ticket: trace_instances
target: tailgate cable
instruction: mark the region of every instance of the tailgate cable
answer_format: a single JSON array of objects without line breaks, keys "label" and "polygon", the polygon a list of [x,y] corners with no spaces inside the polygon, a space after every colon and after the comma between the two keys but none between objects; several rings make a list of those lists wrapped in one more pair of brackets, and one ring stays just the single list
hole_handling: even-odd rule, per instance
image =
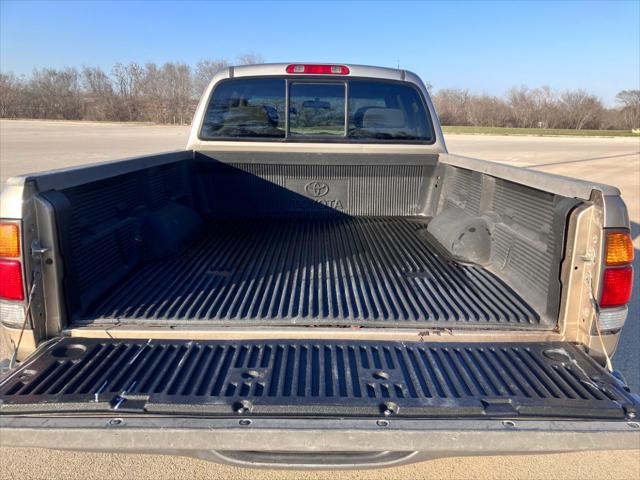
[{"label": "tailgate cable", "polygon": [[586,279],[588,286],[589,296],[590,302],[594,311],[595,325],[599,340],[601,345],[602,351],[605,357],[606,361],[606,366],[609,371],[612,372],[614,371],[612,364],[611,359],[606,349],[602,335],[599,323],[599,317],[600,309],[598,303],[595,298],[593,292],[593,285],[592,278],[590,274],[588,274]]},{"label": "tailgate cable", "polygon": [[33,272],[32,285],[29,293],[27,305],[25,309],[24,318],[17,344],[15,344],[15,348],[9,364],[9,370],[15,366],[19,349],[28,320],[37,281],[39,277],[40,272],[36,270]]}]

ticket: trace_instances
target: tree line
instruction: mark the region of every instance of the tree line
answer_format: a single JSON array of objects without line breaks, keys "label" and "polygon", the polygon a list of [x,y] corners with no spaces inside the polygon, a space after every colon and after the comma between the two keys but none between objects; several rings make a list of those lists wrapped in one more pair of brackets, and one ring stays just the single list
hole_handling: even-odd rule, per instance
[{"label": "tree line", "polygon": [[[160,123],[186,124],[190,122],[199,98],[215,73],[231,63],[225,59],[201,60],[194,66],[179,62],[137,64],[116,64],[108,72],[99,67],[37,69],[28,77],[0,72],[0,117],[77,120],[142,121]],[[632,129],[640,127],[640,90],[625,90],[618,93],[615,107],[606,107],[598,97],[584,90],[558,91],[545,87],[530,89],[524,86],[510,89],[503,97],[472,93],[467,90],[446,88],[431,93],[442,124],[501,127],[589,129]],[[237,64],[261,63],[263,59],[257,54],[245,54],[237,59]]]},{"label": "tree line", "polygon": [[[0,118],[19,118],[114,121],[148,121],[158,123],[185,124],[190,122],[200,96],[216,72],[232,63],[225,59],[200,60],[194,67],[180,62],[168,62],[161,65],[149,63],[143,65],[136,63],[123,64],[118,62],[108,73],[99,67],[83,67],[79,69],[74,67],[35,69],[30,77],[18,76],[11,73],[0,73]],[[245,54],[238,58],[236,64],[263,63],[262,57],[255,54]]]},{"label": "tree line", "polygon": [[445,125],[464,125],[490,127],[585,129],[628,130],[640,128],[640,90],[623,90],[616,95],[616,107],[607,108],[598,97],[582,89],[559,92],[548,87],[532,89],[523,86],[510,89],[503,98],[485,94],[473,94],[467,90],[455,89],[441,89],[432,96],[441,121]]}]

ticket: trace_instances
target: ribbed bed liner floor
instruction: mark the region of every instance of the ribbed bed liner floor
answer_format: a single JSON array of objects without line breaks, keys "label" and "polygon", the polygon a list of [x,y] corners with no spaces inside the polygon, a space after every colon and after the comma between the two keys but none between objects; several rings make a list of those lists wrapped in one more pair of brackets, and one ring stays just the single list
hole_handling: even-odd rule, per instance
[{"label": "ribbed bed liner floor", "polygon": [[438,255],[425,238],[426,221],[401,217],[328,217],[311,219],[293,218],[221,221],[214,223],[205,235],[178,257],[149,264],[136,271],[88,314],[84,315],[80,322],[147,320],[158,323],[193,320],[216,324],[243,326],[268,325],[352,325],[394,327],[420,327],[424,326],[465,327],[546,328],[538,314],[504,283],[491,273],[480,267],[455,265]]}]

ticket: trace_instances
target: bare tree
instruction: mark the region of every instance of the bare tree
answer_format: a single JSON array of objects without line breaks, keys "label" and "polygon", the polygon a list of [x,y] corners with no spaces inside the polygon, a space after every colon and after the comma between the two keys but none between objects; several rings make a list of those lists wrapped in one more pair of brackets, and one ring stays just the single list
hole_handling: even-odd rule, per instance
[{"label": "bare tree", "polygon": [[77,119],[82,118],[82,107],[80,81],[80,76],[76,68],[66,68],[58,70],[48,68],[34,71],[28,86],[28,90],[31,101],[31,117],[40,118]]},{"label": "bare tree", "polygon": [[10,73],[6,74],[0,73],[0,117],[5,118],[17,118],[25,115],[25,103],[29,101],[25,93],[26,88],[24,80]]},{"label": "bare tree", "polygon": [[143,110],[145,119],[158,123],[168,123],[168,110],[167,99],[165,95],[166,90],[164,74],[160,68],[154,63],[149,63],[145,65],[141,82],[141,92],[143,99]]},{"label": "bare tree", "polygon": [[603,105],[599,98],[581,89],[573,91],[566,91],[560,97],[564,128],[578,129],[599,128],[604,109]]},{"label": "bare tree", "polygon": [[528,128],[535,127],[537,122],[536,107],[534,99],[532,94],[528,87],[524,86],[511,88],[507,94],[507,101],[513,114],[514,126],[522,128]]},{"label": "bare tree", "polygon": [[169,118],[169,122],[183,124],[186,119],[190,117],[190,104],[192,88],[190,68],[186,64],[176,63],[165,63],[162,69],[162,73],[164,81],[164,97],[168,100]]},{"label": "bare tree", "polygon": [[193,82],[193,92],[194,98],[199,98],[205,90],[211,80],[216,73],[230,64],[224,59],[220,59],[218,60],[201,60],[196,64]]},{"label": "bare tree", "polygon": [[504,126],[510,122],[511,118],[511,111],[503,99],[485,94],[478,96],[471,96],[468,103],[466,116],[469,123],[475,126],[482,126],[499,127]]},{"label": "bare tree", "polygon": [[141,96],[143,73],[143,68],[134,62],[127,65],[118,62],[112,69],[112,75],[114,79],[118,97],[117,120],[133,121],[141,119],[142,100]]},{"label": "bare tree", "polygon": [[264,63],[264,58],[262,55],[252,52],[251,52],[240,55],[238,58],[238,64],[242,65],[259,64]]},{"label": "bare tree", "polygon": [[616,99],[618,103],[622,105],[621,111],[624,127],[628,129],[640,128],[640,90],[623,90],[617,94]]},{"label": "bare tree", "polygon": [[108,75],[99,67],[84,67],[82,71],[82,84],[84,91],[83,99],[85,104],[85,118],[92,120],[108,120],[113,119],[116,113],[116,98],[112,82]]},{"label": "bare tree", "polygon": [[[195,98],[199,98],[206,88],[215,74],[222,69],[228,67],[230,64],[228,60],[224,59],[214,59],[212,60],[201,60],[197,62],[194,72],[193,81],[193,94]],[[236,63],[243,65],[264,63],[264,59],[261,54],[251,53],[246,53],[239,56]]]},{"label": "bare tree", "polygon": [[535,114],[535,118],[534,122],[536,127],[549,128],[558,128],[561,121],[557,95],[549,86],[544,86],[531,91],[531,95]]},{"label": "bare tree", "polygon": [[464,125],[468,124],[468,107],[471,97],[467,90],[453,89],[443,89],[438,91],[434,98],[434,102],[440,118],[441,122],[446,125]]}]

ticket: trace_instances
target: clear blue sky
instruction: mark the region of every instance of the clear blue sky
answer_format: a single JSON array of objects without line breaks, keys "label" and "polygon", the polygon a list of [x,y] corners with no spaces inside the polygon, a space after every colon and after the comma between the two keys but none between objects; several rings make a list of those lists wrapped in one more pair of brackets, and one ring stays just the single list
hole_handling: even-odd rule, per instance
[{"label": "clear blue sky", "polygon": [[33,68],[96,65],[109,69],[116,62],[148,62],[183,61],[192,65],[200,59],[225,57],[232,59],[245,52],[260,53],[268,62],[289,61],[317,61],[371,64],[411,69],[436,88],[455,87],[501,95],[511,86],[525,84],[531,87],[546,85],[559,89],[583,88],[600,95],[607,104],[613,104],[615,95],[619,90],[640,88],[640,1],[576,2],[336,2],[314,3],[292,2],[117,2],[0,1],[0,70],[29,75]]}]

